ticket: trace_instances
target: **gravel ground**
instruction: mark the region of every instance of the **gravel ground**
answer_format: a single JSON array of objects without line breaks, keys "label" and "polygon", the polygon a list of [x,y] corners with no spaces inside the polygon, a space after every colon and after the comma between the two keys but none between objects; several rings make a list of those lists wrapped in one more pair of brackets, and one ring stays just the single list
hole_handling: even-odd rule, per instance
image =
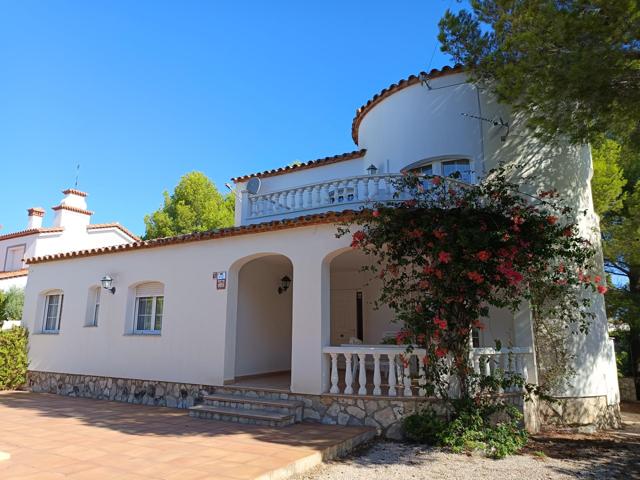
[{"label": "gravel ground", "polygon": [[522,454],[499,460],[492,460],[479,455],[460,455],[449,453],[440,449],[400,443],[384,442],[375,443],[344,459],[329,463],[295,478],[299,480],[423,480],[444,479],[450,480],[511,479],[515,480],[562,479],[640,479],[640,411],[624,415],[625,427],[622,431],[613,431],[592,435],[561,433],[551,433],[534,437]]}]

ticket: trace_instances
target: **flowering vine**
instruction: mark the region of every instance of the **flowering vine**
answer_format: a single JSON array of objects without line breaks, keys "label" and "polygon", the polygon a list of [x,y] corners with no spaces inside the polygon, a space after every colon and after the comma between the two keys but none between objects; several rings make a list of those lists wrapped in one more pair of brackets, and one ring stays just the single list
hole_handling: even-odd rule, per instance
[{"label": "flowering vine", "polygon": [[429,384],[442,395],[446,395],[450,387],[448,379],[455,378],[462,395],[472,396],[473,371],[469,363],[470,333],[473,328],[482,329],[490,307],[507,308],[516,312],[525,301],[530,303],[535,317],[544,317],[546,321],[574,324],[579,331],[586,332],[591,318],[590,297],[585,292],[606,293],[603,278],[593,274],[595,250],[589,242],[580,236],[577,225],[578,214],[563,204],[556,191],[543,191],[534,196],[522,194],[517,185],[508,181],[506,171],[502,168],[489,172],[484,181],[476,185],[467,185],[455,179],[407,174],[396,182],[396,202],[375,205],[339,227],[338,236],[352,235],[351,246],[370,256],[373,262],[363,268],[381,279],[382,285],[377,304],[387,304],[403,326],[396,339],[398,344],[427,349],[423,364]]}]

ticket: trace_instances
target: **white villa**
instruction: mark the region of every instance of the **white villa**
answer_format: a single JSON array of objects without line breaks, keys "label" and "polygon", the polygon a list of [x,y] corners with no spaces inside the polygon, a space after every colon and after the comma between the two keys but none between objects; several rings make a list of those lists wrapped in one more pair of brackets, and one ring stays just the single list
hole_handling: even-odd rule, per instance
[{"label": "white villa", "polygon": [[97,248],[139,241],[138,237],[118,223],[92,224],[90,220],[93,213],[87,209],[86,193],[72,188],[62,191],[64,196],[57,206],[52,207],[54,218],[51,227],[43,227],[45,211],[42,207],[29,208],[26,230],[0,234],[0,290],[6,290],[14,286],[22,289],[27,285],[28,266],[25,262],[26,258],[73,251],[88,248]]},{"label": "white villa", "polygon": [[[389,310],[372,308],[378,285],[359,270],[365,259],[349,246],[350,238],[336,238],[336,223],[344,219],[344,212],[393,198],[392,180],[406,170],[446,176],[459,171],[466,182],[476,182],[501,160],[524,163],[526,167],[513,175],[523,178],[536,176],[536,188],[558,189],[579,209],[590,213],[580,220],[583,234],[598,243],[598,219],[594,213],[590,190],[592,170],[589,146],[546,145],[530,135],[523,122],[481,88],[467,82],[461,67],[445,68],[405,79],[377,94],[355,114],[351,133],[358,149],[352,152],[236,178],[236,220],[233,228],[148,241],[136,241],[114,246],[75,243],[60,254],[50,249],[27,250],[29,272],[23,321],[30,330],[30,386],[34,390],[141,403],[192,408],[192,414],[212,418],[285,424],[302,418],[327,423],[372,425],[391,438],[398,435],[400,418],[427,400],[420,397],[415,384],[416,366],[404,369],[397,358],[405,349],[382,342],[400,328]],[[528,419],[533,429],[537,421],[603,425],[615,420],[618,404],[616,367],[602,298],[594,301],[595,320],[589,336],[575,342],[577,374],[560,404]],[[535,383],[537,375],[530,311],[525,307],[516,314],[495,309],[486,323],[488,328],[473,337],[476,368],[480,357],[491,358],[487,368],[501,366],[521,372]],[[509,348],[493,350],[496,338]],[[105,276],[112,284],[100,285]]]}]

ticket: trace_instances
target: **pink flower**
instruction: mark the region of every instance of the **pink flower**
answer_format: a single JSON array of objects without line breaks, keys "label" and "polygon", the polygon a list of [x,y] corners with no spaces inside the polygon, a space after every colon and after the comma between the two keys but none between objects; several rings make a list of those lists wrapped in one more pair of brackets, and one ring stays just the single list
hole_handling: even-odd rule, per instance
[{"label": "pink flower", "polygon": [[352,248],[356,248],[361,245],[366,238],[365,232],[361,231],[357,231],[353,234],[351,246]]},{"label": "pink flower", "polygon": [[420,238],[423,236],[423,232],[422,231],[418,229],[411,230],[408,234],[410,238],[414,238],[415,239]]},{"label": "pink flower", "polygon": [[485,262],[489,259],[491,255],[489,251],[484,250],[477,253],[476,256],[479,260]]},{"label": "pink flower", "polygon": [[471,280],[477,284],[480,284],[484,282],[484,278],[483,275],[475,271],[472,271],[467,273],[467,277]]},{"label": "pink flower", "polygon": [[594,278],[594,282],[599,283],[600,283],[602,279],[601,276],[597,275]]},{"label": "pink flower", "polygon": [[442,251],[438,253],[438,258],[440,262],[445,264],[450,262],[452,257],[451,253],[450,253]]},{"label": "pink flower", "polygon": [[438,239],[441,240],[447,236],[446,232],[445,232],[440,228],[437,229],[433,231],[433,235]]},{"label": "pink flower", "polygon": [[558,217],[557,216],[549,215],[551,216],[547,216],[546,220],[550,225],[554,225],[558,221]]},{"label": "pink flower", "polygon": [[608,288],[606,286],[602,285],[598,285],[597,288],[597,290],[599,293],[604,295],[608,290]]},{"label": "pink flower", "polygon": [[437,177],[437,176],[431,179],[432,184],[437,186],[441,184],[442,182],[442,181],[441,177]]},{"label": "pink flower", "polygon": [[377,209],[373,211],[372,214],[373,217],[379,217],[380,215],[379,209],[378,211]]}]

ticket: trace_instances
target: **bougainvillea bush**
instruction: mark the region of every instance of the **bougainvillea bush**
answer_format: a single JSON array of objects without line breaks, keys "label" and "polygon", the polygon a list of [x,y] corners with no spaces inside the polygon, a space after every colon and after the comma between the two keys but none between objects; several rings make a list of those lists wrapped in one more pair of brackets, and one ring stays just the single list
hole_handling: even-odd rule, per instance
[{"label": "bougainvillea bush", "polygon": [[469,358],[471,328],[483,329],[490,307],[508,308],[515,311],[528,301],[536,314],[564,325],[574,325],[577,331],[586,332],[591,318],[589,290],[605,293],[604,280],[593,273],[595,250],[589,242],[580,236],[575,222],[579,215],[566,206],[555,191],[543,191],[534,196],[521,193],[517,184],[509,182],[506,169],[502,168],[490,171],[485,180],[475,185],[468,185],[454,178],[427,177],[408,174],[395,182],[399,200],[390,204],[378,204],[354,217],[349,224],[340,226],[338,235],[352,234],[352,246],[370,256],[372,260],[365,268],[383,282],[377,304],[387,304],[403,326],[396,343],[424,348],[427,352],[424,362],[428,384],[445,398],[450,390],[449,380],[455,379],[460,396],[472,396],[475,390]]}]

